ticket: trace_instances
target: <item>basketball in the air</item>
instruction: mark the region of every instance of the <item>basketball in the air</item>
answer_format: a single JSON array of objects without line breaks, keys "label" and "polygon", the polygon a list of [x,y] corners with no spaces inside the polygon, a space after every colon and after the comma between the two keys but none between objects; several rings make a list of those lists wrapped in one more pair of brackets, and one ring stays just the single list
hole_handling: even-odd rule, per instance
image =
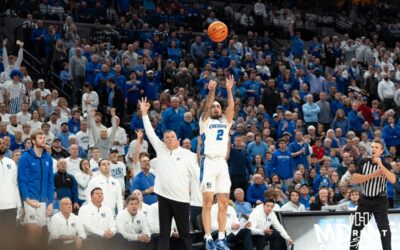
[{"label": "basketball in the air", "polygon": [[228,28],[225,23],[224,23],[220,21],[216,21],[212,23],[211,23],[208,28],[208,35],[212,41],[217,42],[221,42],[225,40],[228,34]]}]

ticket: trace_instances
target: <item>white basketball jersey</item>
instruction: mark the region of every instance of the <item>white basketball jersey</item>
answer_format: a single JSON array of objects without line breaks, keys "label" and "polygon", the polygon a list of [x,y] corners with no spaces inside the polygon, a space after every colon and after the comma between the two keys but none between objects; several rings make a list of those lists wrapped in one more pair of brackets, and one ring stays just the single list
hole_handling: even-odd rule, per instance
[{"label": "white basketball jersey", "polygon": [[228,147],[228,143],[230,127],[231,126],[226,119],[224,115],[219,119],[215,119],[209,118],[203,122],[200,118],[200,132],[203,144],[202,143],[202,147],[201,154],[211,157],[218,157],[225,158],[227,154]]}]

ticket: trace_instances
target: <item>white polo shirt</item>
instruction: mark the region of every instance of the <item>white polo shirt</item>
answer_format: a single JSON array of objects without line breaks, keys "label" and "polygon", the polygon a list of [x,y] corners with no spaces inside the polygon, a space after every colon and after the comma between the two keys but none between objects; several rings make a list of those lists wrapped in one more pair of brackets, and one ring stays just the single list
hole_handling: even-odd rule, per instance
[{"label": "white polo shirt", "polygon": [[99,209],[90,202],[82,206],[79,211],[78,215],[82,222],[85,230],[86,235],[94,234],[103,237],[105,231],[110,230],[115,234],[117,232],[116,225],[114,219],[114,215],[110,208],[102,205]]},{"label": "white polo shirt", "polygon": [[0,210],[13,209],[21,206],[20,194],[19,191],[17,177],[17,167],[15,163],[11,158],[3,157],[0,161],[0,188],[1,192],[0,199]]},{"label": "white polo shirt", "polygon": [[[57,213],[51,217],[49,225],[49,241],[56,240],[60,238],[60,236],[72,236],[70,235],[78,236],[82,239],[85,239],[86,237],[85,231],[83,225],[81,218],[72,213],[70,214],[68,218],[65,218],[63,214],[59,212]],[[65,243],[68,243],[73,241],[71,240],[69,241],[65,241]]]},{"label": "white polo shirt", "polygon": [[118,214],[116,218],[117,231],[127,240],[130,241],[137,241],[137,236],[140,234],[144,234],[150,236],[150,231],[146,216],[141,212],[139,210],[136,215],[132,216],[128,211],[126,208]]}]

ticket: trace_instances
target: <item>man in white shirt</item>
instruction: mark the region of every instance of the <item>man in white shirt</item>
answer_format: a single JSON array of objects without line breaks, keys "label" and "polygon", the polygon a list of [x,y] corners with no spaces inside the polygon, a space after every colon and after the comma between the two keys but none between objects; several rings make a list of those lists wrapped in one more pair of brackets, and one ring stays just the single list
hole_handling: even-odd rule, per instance
[{"label": "man in white shirt", "polygon": [[78,140],[78,145],[84,149],[87,153],[87,151],[89,147],[89,136],[87,128],[88,128],[88,125],[86,120],[82,120],[80,124],[80,132],[79,130],[76,134],[76,136]]},{"label": "man in white shirt", "polygon": [[51,95],[51,94],[50,90],[45,88],[45,81],[43,79],[39,79],[37,82],[38,84],[38,88],[34,91],[38,90],[40,91],[40,95],[43,101],[44,100],[45,100],[47,95]]},{"label": "man in white shirt", "polygon": [[78,157],[78,145],[74,144],[72,144],[69,148],[69,152],[70,156],[65,159],[67,163],[68,171],[68,173],[73,175],[75,177],[76,175],[80,170],[79,164],[82,159]]},{"label": "man in white shirt", "polygon": [[[120,118],[118,117],[116,117],[116,123],[117,129],[113,142],[113,146],[117,148],[118,150],[118,156],[125,156],[125,150],[124,148],[127,143],[127,136],[126,132],[124,128],[120,127]],[[108,134],[111,134],[112,130],[112,127],[108,128]]]},{"label": "man in white shirt", "polygon": [[51,249],[80,249],[82,246],[82,242],[86,237],[85,231],[82,223],[81,218],[72,213],[72,203],[70,199],[66,197],[59,201],[59,205],[60,211],[52,216],[48,227],[49,233],[49,241]]},{"label": "man in white shirt", "polygon": [[146,215],[139,211],[139,204],[140,202],[138,198],[130,196],[127,200],[127,204],[126,208],[122,211],[120,211],[116,218],[117,231],[122,235],[124,239],[120,247],[135,249],[152,249],[151,240],[151,235]]},{"label": "man in white shirt", "polygon": [[29,106],[29,104],[27,103],[23,103],[21,107],[21,111],[17,113],[18,122],[21,124],[25,124],[29,122],[31,119],[31,113],[28,112]]},{"label": "man in white shirt", "polygon": [[264,202],[264,206],[263,209],[254,209],[249,217],[249,221],[251,224],[251,230],[256,247],[257,250],[263,250],[268,241],[270,241],[270,248],[275,250],[276,249],[283,249],[286,239],[288,245],[294,244],[289,235],[280,223],[273,209],[275,203],[274,200],[266,198]]},{"label": "man in white shirt", "polygon": [[92,159],[91,157],[89,164],[90,162],[90,168],[94,175],[97,175],[99,172],[99,163],[101,159],[100,156],[100,149],[96,147],[92,147],[91,149],[91,153]]},{"label": "man in white shirt", "polygon": [[122,193],[119,181],[112,177],[110,169],[110,164],[109,160],[104,159],[99,162],[100,173],[91,179],[86,190],[86,198],[91,197],[90,193],[94,188],[98,187],[102,189],[102,197],[104,193],[104,200],[103,205],[111,209],[114,215],[118,212],[123,210],[123,204]]},{"label": "man in white shirt", "polygon": [[120,161],[118,161],[118,152],[119,154],[118,148],[114,147],[110,148],[109,161],[110,159],[111,176],[119,181],[121,188],[122,194],[124,194],[125,190],[125,177],[127,173],[126,169],[126,165],[122,162]]},{"label": "man in white shirt", "polygon": [[[252,235],[250,230],[251,222],[239,221],[236,211],[233,207],[228,205],[227,214],[226,213],[227,218],[226,225],[226,238],[227,242],[232,243],[237,243],[242,240],[242,248],[240,249],[247,250],[252,250],[253,248]],[[213,238],[218,238],[218,205],[216,202],[211,209],[211,230]]]},{"label": "man in white shirt", "polygon": [[299,201],[300,197],[300,195],[299,191],[295,190],[291,190],[289,194],[289,201],[281,207],[281,211],[294,212],[305,212],[307,211],[304,205]]},{"label": "man in white shirt", "polygon": [[160,226],[160,231],[159,244],[165,249],[169,249],[170,233],[172,219],[175,219],[180,239],[183,242],[185,249],[192,249],[189,222],[190,195],[189,193],[191,177],[196,175],[195,168],[198,167],[197,159],[194,155],[190,155],[188,150],[181,148],[175,132],[168,130],[164,132],[164,142],[159,139],[154,130],[149,119],[148,112],[150,105],[145,98],[139,102],[142,114],[145,131],[148,138],[156,152],[158,160],[157,159],[156,177],[154,187],[154,191],[158,196]]},{"label": "man in white shirt", "polygon": [[20,196],[17,179],[17,166],[13,160],[4,156],[6,152],[7,148],[5,143],[3,139],[0,139],[0,190],[2,190],[0,201],[0,219],[1,223],[0,236],[0,241],[4,249],[10,249],[15,248],[16,223],[17,209],[21,207],[21,203]]},{"label": "man in white shirt", "polygon": [[102,189],[99,187],[94,187],[90,192],[91,201],[81,207],[79,211],[78,215],[82,222],[87,236],[87,240],[85,242],[85,248],[92,249],[112,249],[115,242],[114,237],[117,231],[113,212],[109,207],[102,205],[104,198]]}]

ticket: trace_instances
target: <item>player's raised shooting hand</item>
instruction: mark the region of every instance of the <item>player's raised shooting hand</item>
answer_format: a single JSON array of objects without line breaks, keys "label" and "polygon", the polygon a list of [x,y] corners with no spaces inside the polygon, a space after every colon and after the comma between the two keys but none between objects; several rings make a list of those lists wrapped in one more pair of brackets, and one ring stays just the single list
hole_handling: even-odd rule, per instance
[{"label": "player's raised shooting hand", "polygon": [[226,89],[230,91],[233,87],[234,85],[235,80],[234,79],[233,75],[230,75],[226,80]]},{"label": "player's raised shooting hand", "polygon": [[149,107],[150,109],[150,105],[147,101],[147,98],[145,98],[147,97],[143,98],[140,100],[139,101],[140,109],[142,113],[142,115],[147,115],[148,113]]},{"label": "player's raised shooting hand", "polygon": [[210,80],[208,84],[208,89],[211,90],[215,90],[217,85],[216,81],[212,80]]}]

